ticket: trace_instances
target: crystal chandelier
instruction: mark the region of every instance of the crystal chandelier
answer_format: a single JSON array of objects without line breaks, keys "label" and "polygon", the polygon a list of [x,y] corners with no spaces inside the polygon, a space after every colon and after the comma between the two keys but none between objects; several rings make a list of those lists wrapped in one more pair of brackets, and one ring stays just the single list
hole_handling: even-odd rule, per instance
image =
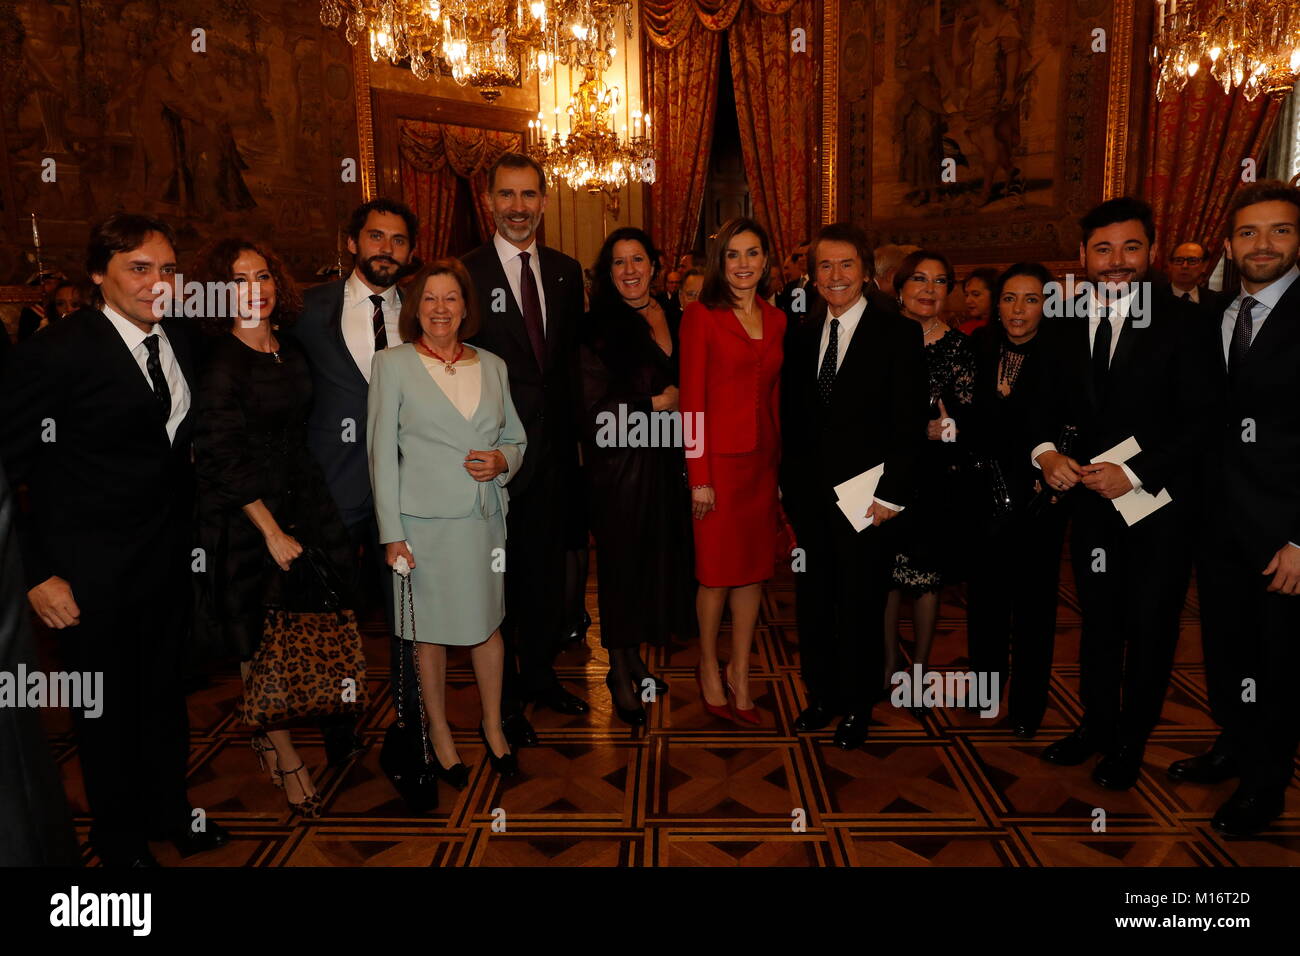
[{"label": "crystal chandelier", "polygon": [[352,46],[367,42],[372,61],[384,55],[394,66],[406,61],[416,78],[425,79],[433,74],[440,59],[458,84],[473,87],[490,103],[499,98],[500,88],[537,75],[543,83],[551,81],[556,62],[586,68],[586,63],[604,61],[606,69],[612,55],[615,17],[621,10],[629,38],[632,30],[631,0],[321,0],[320,21],[331,30],[345,23],[345,37]]},{"label": "crystal chandelier", "polygon": [[1159,69],[1156,92],[1159,100],[1182,89],[1208,60],[1210,71],[1226,92],[1239,87],[1248,101],[1263,93],[1280,97],[1291,91],[1300,77],[1300,2],[1289,0],[1156,0],[1156,32],[1152,52]]},{"label": "crystal chandelier", "polygon": [[543,167],[549,176],[563,180],[573,189],[583,189],[592,194],[604,193],[611,210],[617,213],[618,190],[630,181],[654,183],[655,173],[650,134],[651,116],[636,111],[631,114],[632,128],[616,128],[616,118],[620,105],[620,93],[617,87],[608,88],[590,68],[566,110],[570,127],[564,134],[547,126],[540,111],[537,120],[529,123],[528,151]]}]

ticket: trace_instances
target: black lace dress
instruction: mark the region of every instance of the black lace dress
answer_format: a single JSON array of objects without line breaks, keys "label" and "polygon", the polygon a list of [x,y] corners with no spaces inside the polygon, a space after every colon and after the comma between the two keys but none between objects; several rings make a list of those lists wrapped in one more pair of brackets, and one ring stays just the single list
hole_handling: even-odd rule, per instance
[{"label": "black lace dress", "polygon": [[912,597],[939,590],[944,582],[960,576],[968,543],[970,484],[966,477],[969,457],[961,439],[962,424],[973,404],[976,367],[975,352],[967,335],[950,329],[938,340],[925,346],[931,399],[931,419],[940,419],[939,400],[956,426],[956,441],[927,440],[916,471],[917,490],[913,502],[893,522],[896,546],[892,585]]}]

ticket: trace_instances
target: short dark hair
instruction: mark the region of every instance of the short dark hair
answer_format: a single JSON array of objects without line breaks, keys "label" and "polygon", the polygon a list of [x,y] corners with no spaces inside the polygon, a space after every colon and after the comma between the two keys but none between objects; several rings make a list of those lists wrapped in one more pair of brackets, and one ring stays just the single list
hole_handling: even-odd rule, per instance
[{"label": "short dark hair", "polygon": [[992,293],[994,316],[998,314],[998,305],[1004,286],[1010,279],[1020,276],[1027,276],[1038,280],[1045,286],[1054,281],[1054,277],[1045,266],[1037,262],[1018,262],[1007,268],[990,283],[990,289]]},{"label": "short dark hair", "polygon": [[681,280],[683,285],[688,278],[699,276],[702,277],[706,274],[703,268],[697,267],[693,267],[681,273]]},{"label": "short dark hair", "polygon": [[141,214],[117,212],[92,226],[87,246],[86,259],[86,272],[90,275],[105,273],[113,255],[137,249],[154,233],[161,235],[175,248],[176,240],[174,231],[168,224],[157,218]]},{"label": "short dark hair", "polygon": [[463,341],[476,335],[480,326],[479,309],[474,285],[464,265],[457,258],[447,257],[438,259],[421,269],[406,287],[399,318],[399,336],[404,343],[417,341],[423,333],[419,319],[419,307],[428,279],[436,275],[451,275],[457,282],[466,306],[466,314],[457,331],[458,340]]},{"label": "short dark hair", "polygon": [[923,261],[930,260],[939,261],[944,267],[950,291],[952,286],[954,273],[950,260],[943,254],[932,250],[921,249],[907,255],[898,266],[894,274],[894,290],[896,294],[901,294],[902,287],[915,270]]},{"label": "short dark hair", "polygon": [[[767,231],[754,219],[746,217],[739,217],[729,220],[721,226],[709,249],[703,286],[698,300],[709,309],[730,308],[736,305],[736,300],[726,280],[725,259],[728,244],[735,236],[745,232],[752,232],[757,236],[764,255],[770,259],[771,245]],[[758,288],[762,285],[761,279]]]},{"label": "short dark hair", "polygon": [[[874,254],[864,231],[856,225],[846,222],[834,222],[822,226],[816,233],[810,242],[807,254],[813,266],[816,266],[816,250],[821,241],[835,241],[848,243],[853,245],[861,261],[865,277],[874,279]],[[810,267],[807,275],[812,276],[813,272]]]},{"label": "short dark hair", "polygon": [[1078,220],[1082,233],[1082,242],[1086,245],[1093,233],[1100,228],[1118,223],[1137,220],[1141,223],[1150,245],[1154,245],[1156,236],[1154,213],[1151,206],[1143,200],[1125,196],[1108,199],[1094,207]]},{"label": "short dark hair", "polygon": [[1235,227],[1235,215],[1242,209],[1248,206],[1269,201],[1280,201],[1289,203],[1297,208],[1297,221],[1300,226],[1300,189],[1278,180],[1262,180],[1242,187],[1236,192],[1229,206],[1226,223],[1227,233],[1231,234]]},{"label": "short dark hair", "polygon": [[502,168],[515,169],[532,168],[536,173],[538,178],[540,193],[544,196],[547,190],[546,175],[541,165],[533,158],[524,154],[512,152],[504,152],[493,163],[489,169],[487,181],[489,194],[494,187],[497,173]]},{"label": "short dark hair", "polygon": [[[195,279],[202,283],[215,282],[225,283],[233,281],[233,265],[243,251],[254,252],[265,260],[276,290],[276,304],[270,319],[274,328],[287,328],[296,322],[302,307],[301,295],[289,271],[280,257],[268,246],[253,240],[237,237],[228,237],[209,242],[196,254],[191,270]],[[233,330],[235,315],[203,315],[200,326],[209,334],[221,334]]]},{"label": "short dark hair", "polygon": [[347,228],[347,234],[355,243],[366,223],[371,212],[387,213],[400,216],[404,220],[408,233],[408,238],[412,247],[416,244],[419,230],[419,220],[415,213],[403,202],[385,197],[377,197],[366,202],[355,208],[351,214]]},{"label": "short dark hair", "polygon": [[615,244],[621,241],[633,241],[639,243],[645,251],[651,263],[651,279],[658,275],[659,269],[658,261],[660,253],[647,233],[639,228],[629,226],[619,228],[608,235],[601,247],[594,265],[590,300],[592,308],[608,308],[618,303],[621,298],[611,276],[614,255],[613,250]]}]

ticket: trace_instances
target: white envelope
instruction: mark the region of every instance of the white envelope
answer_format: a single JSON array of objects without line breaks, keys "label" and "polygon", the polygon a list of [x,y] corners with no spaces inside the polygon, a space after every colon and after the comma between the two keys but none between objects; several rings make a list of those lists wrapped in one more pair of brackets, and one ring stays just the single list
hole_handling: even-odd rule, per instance
[{"label": "white envelope", "polygon": [[837,504],[856,531],[860,532],[873,523],[873,519],[864,516],[873,503],[875,490],[884,472],[884,464],[882,463],[833,487],[837,497]]},{"label": "white envelope", "polygon": [[[1135,489],[1111,501],[1129,527],[1173,501],[1166,487],[1156,496],[1142,489]],[[1141,451],[1135,436],[1131,436],[1124,441],[1092,458],[1091,463],[1111,463],[1120,464],[1126,462]]]}]

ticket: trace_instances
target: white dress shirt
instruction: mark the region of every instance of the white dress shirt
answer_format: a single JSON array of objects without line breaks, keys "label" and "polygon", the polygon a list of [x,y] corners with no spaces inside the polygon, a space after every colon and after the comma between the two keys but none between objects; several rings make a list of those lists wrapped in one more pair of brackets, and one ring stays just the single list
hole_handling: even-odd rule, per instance
[{"label": "white dress shirt", "polygon": [[[345,283],[342,314],[342,331],[345,343],[354,361],[366,381],[370,380],[371,367],[375,352],[375,339],[373,323],[374,304],[369,297],[375,294],[362,281],[354,270]],[[401,344],[398,330],[401,302],[397,285],[392,285],[381,294],[387,348]]]},{"label": "white dress shirt", "polygon": [[1171,291],[1175,298],[1182,299],[1183,295],[1187,295],[1189,301],[1199,304],[1199,289],[1195,286],[1189,289],[1181,289],[1171,282]]},{"label": "white dress shirt", "polygon": [[190,389],[179,366],[170,343],[160,324],[154,324],[148,334],[106,304],[102,308],[102,312],[111,322],[139,367],[151,391],[154,387],[147,368],[149,352],[144,343],[147,336],[156,336],[159,340],[159,359],[171,398],[171,410],[166,426],[169,442],[173,444],[180,424],[184,419],[191,405]]},{"label": "white dress shirt", "polygon": [[[1130,307],[1139,288],[1135,284],[1133,289],[1114,303],[1105,317],[1111,326],[1108,362],[1112,360]],[[1089,349],[1091,355],[1100,323],[1103,317],[1101,309],[1094,309],[1089,318]],[[1036,468],[1042,469],[1036,459],[1045,452],[1057,450],[1054,442],[1044,442],[1031,449],[1031,460]],[[1141,489],[1141,482],[1133,471],[1125,463],[1118,463],[1135,490]],[[1082,466],[1089,463],[1079,462]]]},{"label": "white dress shirt", "polygon": [[1256,302],[1251,311],[1252,327],[1252,343],[1258,335],[1265,320],[1281,298],[1300,274],[1300,265],[1293,265],[1291,269],[1268,286],[1252,294],[1242,289],[1225,311],[1221,320],[1221,334],[1225,361],[1227,360],[1240,306],[1243,298],[1249,294]]},{"label": "white dress shirt", "polygon": [[[498,255],[515,301],[522,314],[523,310],[521,290],[521,251],[498,232],[494,234],[493,243]],[[537,244],[535,238],[526,251],[529,255],[529,265],[534,275],[540,303],[543,334],[546,330],[547,306],[542,281]],[[490,302],[486,307],[491,308]]]},{"label": "white dress shirt", "polygon": [[[839,317],[832,316],[828,307],[823,326],[818,354],[817,371],[819,375],[829,344],[832,318],[839,321],[837,336],[836,373],[840,369],[854,333],[867,307],[866,296],[861,296]],[[896,512],[901,512],[905,508],[875,496],[872,500]]]}]

